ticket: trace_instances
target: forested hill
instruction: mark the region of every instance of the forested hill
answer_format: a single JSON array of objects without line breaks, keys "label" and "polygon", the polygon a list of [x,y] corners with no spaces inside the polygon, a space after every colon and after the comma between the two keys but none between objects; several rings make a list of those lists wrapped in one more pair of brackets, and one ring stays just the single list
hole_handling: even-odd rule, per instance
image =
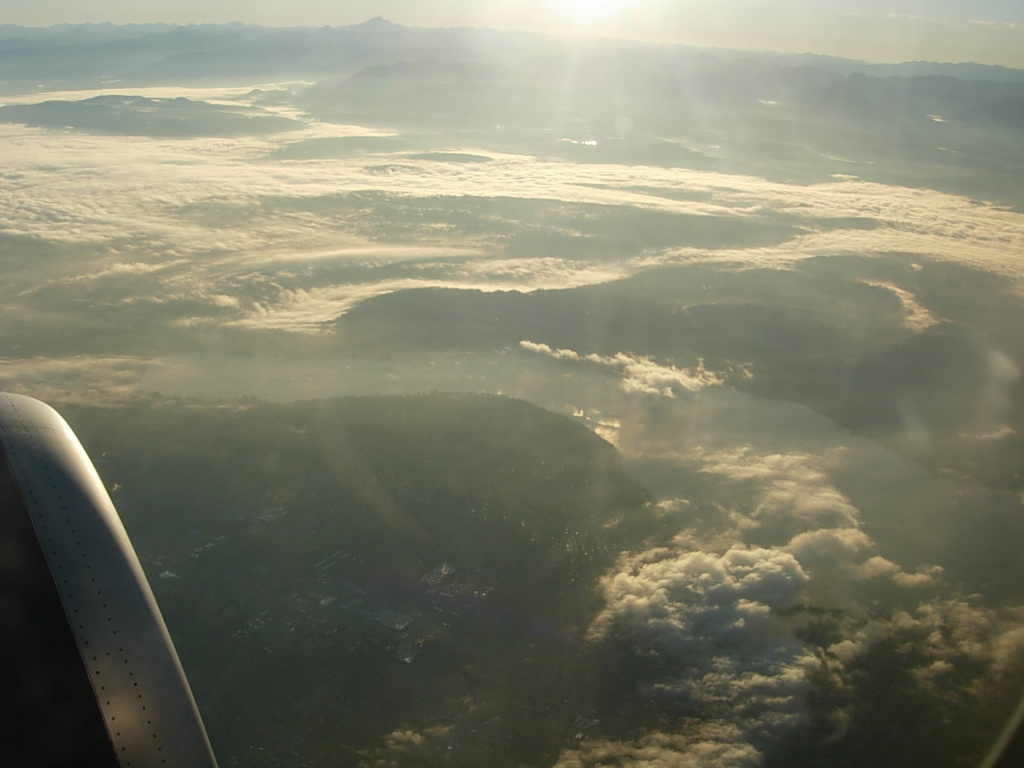
[{"label": "forested hill", "polygon": [[[617,450],[582,425],[525,402],[499,396],[437,393],[413,396],[377,396],[279,404],[250,401],[229,406],[190,404],[132,405],[116,409],[72,406],[64,412],[93,456],[138,547],[159,539],[162,548],[187,547],[190,531],[242,525],[250,526],[244,557],[269,559],[284,570],[306,563],[313,553],[333,542],[360,550],[378,561],[382,570],[416,568],[409,563],[449,560],[505,577],[507,568],[523,572],[520,580],[590,581],[622,551],[638,544],[657,527],[644,507],[648,494],[624,473]],[[289,511],[272,536],[267,526],[251,525],[254,516],[273,507]]]},{"label": "forested hill", "polygon": [[[181,401],[140,402],[122,407],[63,406],[62,411],[90,452],[129,529],[189,674],[218,752],[252,757],[252,765],[279,764],[291,753],[250,755],[255,732],[286,744],[298,738],[336,764],[378,744],[402,723],[426,728],[461,707],[471,691],[475,704],[460,743],[477,744],[463,758],[499,765],[541,761],[558,753],[580,710],[583,633],[601,605],[595,585],[621,552],[660,537],[662,529],[644,490],[624,474],[617,450],[580,424],[524,402],[498,395],[437,394],[378,396],[278,404],[250,401],[216,405]],[[480,731],[479,720],[513,723],[522,735]],[[441,741],[439,759],[449,753]]]}]

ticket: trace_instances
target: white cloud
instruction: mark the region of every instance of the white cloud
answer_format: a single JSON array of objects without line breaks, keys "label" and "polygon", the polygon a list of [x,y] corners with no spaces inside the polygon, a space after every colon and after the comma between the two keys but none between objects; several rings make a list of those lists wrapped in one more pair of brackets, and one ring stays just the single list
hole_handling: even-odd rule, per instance
[{"label": "white cloud", "polygon": [[145,376],[149,362],[142,358],[123,356],[77,356],[63,359],[35,358],[0,358],[0,391],[16,392],[50,402],[81,402],[95,404],[126,402],[136,394],[138,385]]},{"label": "white cloud", "polygon": [[754,451],[751,445],[741,447],[716,451],[698,448],[692,453],[702,472],[722,476],[732,481],[746,483],[753,488],[753,499],[743,513],[747,518],[747,527],[780,527],[789,533],[818,528],[838,528],[855,529],[860,525],[859,512],[845,496],[831,483],[825,470],[830,459],[799,452],[762,454]]},{"label": "white cloud", "polygon": [[898,612],[883,626],[888,638],[906,651],[907,662],[912,675],[923,689],[946,697],[975,698],[980,701],[992,695],[1001,678],[1010,674],[1020,674],[1024,665],[1024,608],[993,609],[981,606],[972,598],[953,597],[936,599],[922,603],[912,610]]},{"label": "white cloud", "polygon": [[805,595],[815,606],[840,608],[855,616],[863,617],[866,606],[862,583],[875,580],[884,581],[908,588],[932,586],[944,570],[937,566],[927,566],[915,573],[908,573],[898,564],[878,554],[873,554],[876,550],[875,542],[859,528],[810,530],[793,537],[783,550],[793,555],[810,577]]},{"label": "white cloud", "polygon": [[778,550],[736,546],[724,553],[659,551],[622,559],[615,571],[600,582],[607,606],[592,625],[589,636],[592,642],[623,638],[659,655],[665,678],[653,682],[650,695],[670,699],[696,717],[727,724],[743,732],[744,740],[778,738],[805,721],[805,697],[820,662],[791,631],[783,614],[801,599],[810,578],[792,554]]},{"label": "white cloud", "polygon": [[412,729],[396,729],[386,737],[385,742],[388,749],[393,751],[413,753],[433,746],[435,748],[449,738],[452,730],[452,726],[435,726],[419,731]]},{"label": "white cloud", "polygon": [[618,370],[622,376],[621,387],[626,393],[655,395],[670,398],[676,397],[677,392],[697,392],[708,387],[721,386],[724,382],[719,374],[706,369],[702,360],[698,360],[697,366],[689,369],[658,364],[649,357],[620,353],[610,356],[594,354],[582,355],[571,349],[554,349],[546,344],[524,340],[519,343],[522,349],[564,361],[585,362],[605,366]]},{"label": "white cloud", "polygon": [[[848,473],[853,451],[840,445],[819,453],[757,450],[751,445],[713,449],[696,445],[681,449],[674,459],[714,483],[704,490],[693,487],[698,499],[709,494],[714,502],[668,499],[657,508],[686,526],[669,545],[624,555],[600,582],[606,606],[590,628],[589,641],[597,645],[625,643],[659,659],[647,674],[637,677],[637,695],[670,699],[670,710],[708,727],[731,726],[741,735],[728,743],[747,745],[755,765],[766,745],[786,738],[807,724],[808,695],[834,704],[815,713],[840,733],[855,713],[859,695],[888,682],[872,677],[873,665],[904,664],[923,707],[944,707],[947,697],[969,711],[1024,664],[1024,610],[983,608],[976,599],[955,597],[941,567],[929,564],[906,570],[861,528],[861,512],[830,478],[838,470]],[[564,765],[618,765],[643,764],[637,742],[602,742],[563,753]],[[695,724],[687,736],[665,747],[663,765],[690,764],[692,745],[706,743]]]},{"label": "white cloud", "polygon": [[913,331],[922,331],[940,322],[939,318],[918,303],[915,296],[910,292],[897,286],[891,282],[864,280],[864,284],[883,288],[893,293],[899,300],[905,312],[905,325]]},{"label": "white cloud", "polygon": [[[743,753],[755,764],[764,745],[781,740],[808,723],[808,697],[814,690],[835,707],[815,714],[839,725],[851,716],[848,706],[870,688],[892,682],[871,677],[872,655],[897,656],[898,664],[907,671],[924,708],[952,700],[969,709],[989,697],[1008,675],[1024,672],[1024,609],[983,607],[973,598],[904,595],[904,607],[881,611],[871,584],[889,578],[906,587],[934,586],[942,569],[930,566],[913,575],[875,552],[874,542],[858,529],[819,529],[799,534],[784,547],[759,547],[737,544],[720,553],[692,549],[695,541],[681,536],[676,545],[621,557],[615,568],[600,581],[606,607],[590,627],[590,643],[626,644],[657,657],[657,678],[637,677],[638,695],[671,701],[671,711],[685,715],[691,731],[674,741],[661,743],[664,765],[696,765],[694,748],[725,745],[706,738],[699,726],[732,732],[727,744],[746,744],[750,751]],[[562,755],[562,765],[644,765],[638,743],[600,742]],[[816,623],[829,626],[830,644],[816,647],[803,632]],[[602,757],[620,761],[602,763]]]},{"label": "white cloud", "polygon": [[[456,288],[489,292],[513,289],[525,291],[563,289],[605,281],[606,273],[575,267],[572,263],[546,259],[527,259],[511,271],[504,262],[481,261],[468,268],[458,265],[442,271],[448,274],[443,277],[409,277],[311,286],[307,288],[283,288],[276,286],[270,301],[261,301],[247,307],[241,317],[226,324],[243,327],[315,333],[324,331],[333,321],[367,299],[404,290],[431,288]],[[389,252],[381,249],[378,259]]]},{"label": "white cloud", "polygon": [[634,742],[620,742],[604,740],[586,741],[578,749],[562,751],[554,768],[710,768],[715,765],[732,768],[752,768],[760,764],[762,756],[758,750],[744,741],[738,728],[728,723],[703,723],[691,733],[650,733]]},{"label": "white cloud", "polygon": [[941,566],[933,565],[924,567],[920,571],[913,573],[904,572],[897,567],[892,573],[893,581],[900,586],[907,587],[916,587],[932,585],[944,570]]},{"label": "white cloud", "polygon": [[[72,283],[102,280],[108,278],[149,275],[188,266],[190,262],[184,258],[160,263],[128,262],[116,262],[108,266],[104,266],[93,272],[85,272],[62,279],[60,282],[71,284]],[[30,289],[21,294],[26,295],[34,291],[34,289]]]},{"label": "white cloud", "polygon": [[467,261],[460,265],[441,265],[449,268],[453,286],[461,281],[470,282],[486,281],[499,289],[515,288],[521,290],[555,289],[576,287],[610,282],[628,277],[630,273],[628,266],[616,263],[604,264],[550,257],[507,259],[491,257]]},{"label": "white cloud", "polygon": [[520,341],[520,347],[526,350],[558,359],[563,360],[579,361],[581,358],[577,352],[567,349],[553,349],[547,344],[531,342],[527,340]]},{"label": "white cloud", "polygon": [[626,392],[658,395],[671,398],[680,390],[695,392],[710,386],[721,386],[724,382],[717,373],[705,369],[703,360],[699,360],[697,366],[691,369],[681,369],[674,366],[665,366],[657,364],[649,357],[636,356],[624,353],[618,353],[610,358],[592,354],[587,356],[588,361],[619,368],[623,375],[622,387]]}]

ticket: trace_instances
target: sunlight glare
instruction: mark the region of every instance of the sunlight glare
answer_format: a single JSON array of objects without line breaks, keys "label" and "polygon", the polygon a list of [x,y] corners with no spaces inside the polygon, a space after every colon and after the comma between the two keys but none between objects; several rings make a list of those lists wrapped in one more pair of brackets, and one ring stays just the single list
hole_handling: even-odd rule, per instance
[{"label": "sunlight glare", "polygon": [[625,2],[621,0],[557,0],[552,7],[559,15],[573,22],[583,25],[606,21],[610,19],[623,9]]}]

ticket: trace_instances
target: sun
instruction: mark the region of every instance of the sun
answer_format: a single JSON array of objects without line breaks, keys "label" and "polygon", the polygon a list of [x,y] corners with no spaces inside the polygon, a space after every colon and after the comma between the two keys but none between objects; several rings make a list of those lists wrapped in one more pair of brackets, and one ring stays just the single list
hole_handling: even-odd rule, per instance
[{"label": "sun", "polygon": [[629,0],[558,0],[552,4],[552,9],[559,15],[577,24],[584,25],[607,22],[624,9]]}]

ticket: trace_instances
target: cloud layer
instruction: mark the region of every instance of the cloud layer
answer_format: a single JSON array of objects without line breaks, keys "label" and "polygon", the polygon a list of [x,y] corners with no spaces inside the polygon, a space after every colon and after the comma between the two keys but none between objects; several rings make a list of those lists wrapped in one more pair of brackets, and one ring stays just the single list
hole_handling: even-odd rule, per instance
[{"label": "cloud layer", "polygon": [[[227,297],[235,299],[234,320],[243,327],[312,331],[365,298],[414,286],[500,287],[527,290],[578,286],[615,280],[651,267],[693,261],[778,268],[815,255],[898,252],[965,263],[1022,280],[1024,272],[1016,255],[1024,249],[1024,220],[1021,213],[934,191],[901,188],[847,178],[810,186],[795,186],[754,177],[688,169],[554,160],[473,146],[432,145],[422,138],[387,151],[385,143],[350,156],[288,160],[278,150],[370,137],[387,141],[379,130],[308,122],[302,131],[260,138],[164,140],[151,138],[94,136],[9,125],[0,126],[0,201],[6,213],[0,232],[74,247],[89,257],[62,266],[64,278],[108,281],[147,264],[155,271],[139,275],[139,293],[163,293],[224,309]],[[631,211],[720,222],[722,230],[751,223],[796,226],[803,232],[781,244],[699,248],[687,245],[610,249],[608,236],[588,240],[604,211],[627,221]],[[561,219],[545,221],[545,238],[555,233],[585,255],[601,246],[601,259],[572,257],[552,240],[546,253],[509,253],[510,235],[528,236],[537,226],[510,206],[495,205],[489,215],[472,215],[472,232],[459,219],[459,199],[536,201],[552,207]],[[388,217],[372,216],[345,197],[369,192],[395,202],[440,199],[436,222],[389,233]],[[290,254],[363,253],[346,263],[365,268],[359,277],[285,265]],[[906,310],[908,326],[918,331],[936,322],[906,291],[878,283],[894,291]],[[381,275],[383,265],[409,262],[412,245],[433,251],[431,269]],[[452,150],[488,159],[478,163],[438,162],[431,149]],[[191,92],[217,103],[245,104],[239,92]],[[871,223],[870,227],[836,225],[842,221]],[[150,95],[173,96],[167,89],[145,91]]]},{"label": "cloud layer", "polygon": [[[986,607],[980,597],[960,594],[945,581],[943,567],[930,563],[906,570],[864,531],[860,511],[830,478],[850,458],[844,454],[764,453],[750,445],[724,450],[695,447],[675,459],[710,478],[716,512],[684,499],[661,501],[661,512],[687,522],[670,545],[624,555],[600,583],[606,607],[590,627],[589,642],[613,656],[615,648],[634,646],[656,659],[636,674],[633,696],[658,701],[660,710],[674,713],[674,731],[639,734],[635,741],[600,742],[563,753],[563,766],[717,765],[725,754],[742,765],[755,765],[785,742],[804,743],[823,727],[832,735],[816,747],[826,751],[864,724],[863,702],[879,686],[893,685],[923,709],[966,719],[1001,691],[1013,691],[1024,661],[1024,607]],[[906,676],[898,682],[878,678],[875,671],[896,663]]]},{"label": "cloud layer", "polygon": [[[499,151],[473,140],[369,146],[316,155],[317,142],[390,138],[378,131],[309,122],[303,132],[258,138],[170,140],[97,136],[0,125],[0,203],[4,209],[4,312],[27,328],[43,327],[54,312],[135,308],[158,329],[246,334],[259,331],[317,334],[330,331],[334,319],[371,297],[425,286],[528,291],[605,283],[665,265],[693,262],[783,270],[808,257],[896,253],[962,263],[1008,277],[1020,291],[1024,277],[1024,215],[954,195],[863,182],[852,176],[810,186],[691,169],[555,160],[527,152]],[[619,391],[587,406],[600,433],[619,444],[627,459],[685,489],[661,499],[657,509],[680,525],[676,538],[648,550],[624,553],[598,585],[604,606],[589,628],[589,646],[597,656],[625,643],[647,662],[625,695],[657,704],[668,720],[617,739],[593,738],[561,753],[559,766],[640,766],[757,765],[778,743],[813,739],[837,745],[864,723],[864,701],[884,683],[876,669],[901,669],[900,690],[911,691],[926,712],[972,717],[987,691],[1017,677],[1024,648],[1024,608],[994,605],[952,580],[946,561],[912,556],[893,542],[913,521],[896,502],[872,512],[895,521],[885,537],[867,525],[868,510],[838,478],[845,472],[865,483],[882,482],[885,466],[861,461],[834,440],[815,441],[824,418],[795,407],[774,410],[724,391],[725,374],[697,359],[667,360],[621,351],[599,354],[553,347],[538,338],[519,341],[525,356],[615,382]],[[143,357],[77,355],[58,360],[29,357],[0,360],[0,383],[49,399],[76,399],[76,388],[124,399],[144,373]],[[992,352],[978,429],[998,430],[1020,373],[1012,358]],[[868,284],[896,297],[909,333],[920,333],[943,322],[896,283],[876,279]],[[749,245],[687,245],[686,232],[710,221],[712,234],[756,223],[765,229]],[[402,728],[387,739],[391,751],[413,754],[446,735]],[[669,242],[617,236],[620,225],[641,233],[653,214],[679,225]],[[442,162],[429,151],[454,151],[486,158],[487,162]],[[796,233],[779,243],[777,233],[788,226]]]}]

